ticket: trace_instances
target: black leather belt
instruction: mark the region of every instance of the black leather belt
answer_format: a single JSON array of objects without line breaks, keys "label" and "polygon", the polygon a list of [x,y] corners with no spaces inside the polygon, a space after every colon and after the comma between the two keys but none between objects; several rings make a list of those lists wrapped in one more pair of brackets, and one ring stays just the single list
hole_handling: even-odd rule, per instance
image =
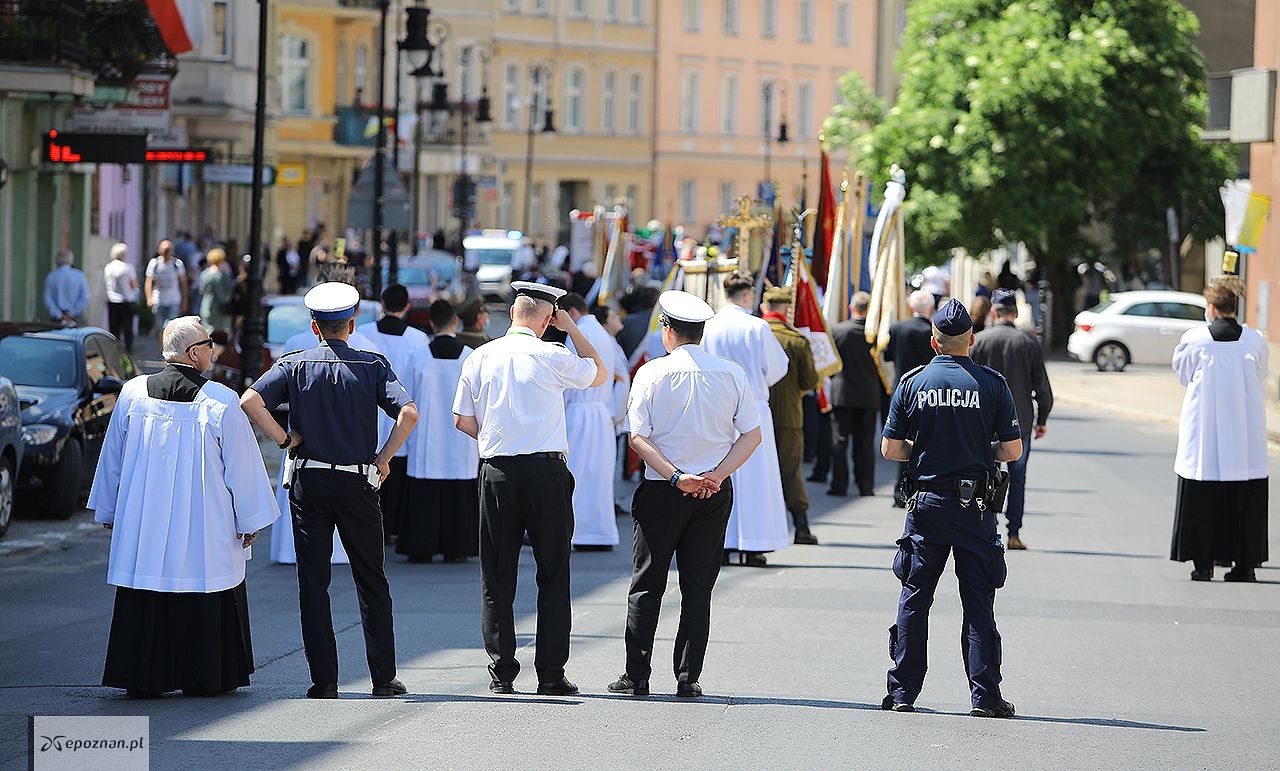
[{"label": "black leather belt", "polygon": [[911,483],[917,492],[923,492],[954,493],[958,492],[958,481],[954,480],[945,482],[929,481],[924,481],[916,480]]},{"label": "black leather belt", "polygon": [[488,462],[512,459],[549,459],[565,461],[565,454],[561,452],[536,452],[516,455],[498,456],[483,459],[484,462]]}]

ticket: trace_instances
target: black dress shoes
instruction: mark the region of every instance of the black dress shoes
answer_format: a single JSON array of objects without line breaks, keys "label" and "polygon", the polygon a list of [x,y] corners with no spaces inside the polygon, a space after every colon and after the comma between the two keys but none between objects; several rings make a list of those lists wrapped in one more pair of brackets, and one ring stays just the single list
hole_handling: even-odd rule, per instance
[{"label": "black dress shoes", "polygon": [[512,681],[501,681],[496,679],[491,681],[489,688],[490,692],[501,694],[511,694],[515,693]]},{"label": "black dress shoes", "polygon": [[881,706],[882,710],[906,713],[914,712],[915,708],[912,704],[903,702],[896,702],[891,695],[887,695],[883,700]]},{"label": "black dress shoes", "polygon": [[1223,576],[1223,580],[1227,582],[1256,582],[1257,580],[1254,569],[1241,570],[1238,566],[1226,572]]},{"label": "black dress shoes", "polygon": [[806,532],[797,532],[794,537],[794,543],[797,545],[818,545],[819,541],[817,537],[810,532],[804,531]]},{"label": "black dress shoes", "polygon": [[540,683],[537,690],[537,695],[546,695],[561,696],[579,694],[579,688],[562,675],[558,680],[549,682]]},{"label": "black dress shoes", "polygon": [[831,489],[826,490],[826,495],[836,497],[846,497],[848,492],[839,490]]},{"label": "black dress shoes", "polygon": [[996,718],[1012,718],[1015,714],[1015,709],[1013,703],[1006,701],[1001,701],[1000,704],[993,707],[976,707],[971,710],[970,715],[975,717]]},{"label": "black dress shoes", "polygon": [[394,696],[407,694],[407,687],[398,679],[394,679],[389,682],[382,685],[375,685],[372,689],[372,696]]},{"label": "black dress shoes", "polygon": [[753,552],[740,552],[740,564],[744,566],[762,568],[767,567],[767,559],[763,553]]},{"label": "black dress shoes", "polygon": [[678,681],[677,684],[676,696],[683,698],[696,698],[703,695],[703,690],[699,683],[695,682],[690,682]]},{"label": "black dress shoes", "polygon": [[1210,582],[1213,578],[1213,570],[1212,568],[1205,570],[1193,570],[1191,573],[1191,580],[1201,582]]},{"label": "black dress shoes", "polygon": [[608,685],[607,689],[610,693],[619,694],[625,694],[639,696],[646,696],[650,694],[650,686],[648,680],[642,680],[634,681],[623,673],[618,680]]},{"label": "black dress shoes", "polygon": [[806,480],[812,482],[821,482],[826,481],[827,474],[825,473],[820,474],[815,471],[805,478]]},{"label": "black dress shoes", "polygon": [[306,694],[307,698],[316,699],[338,699],[338,688],[336,684],[313,684],[308,690]]}]

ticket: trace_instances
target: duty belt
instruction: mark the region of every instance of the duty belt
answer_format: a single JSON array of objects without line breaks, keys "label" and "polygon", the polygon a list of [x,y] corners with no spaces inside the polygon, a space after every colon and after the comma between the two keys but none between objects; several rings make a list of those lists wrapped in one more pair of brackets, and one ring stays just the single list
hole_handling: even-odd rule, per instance
[{"label": "duty belt", "polygon": [[550,459],[563,461],[567,460],[565,454],[561,452],[536,452],[512,455],[504,455],[494,456],[482,459],[483,462],[492,462],[507,459]]},{"label": "duty belt", "polygon": [[336,464],[310,459],[304,459],[299,462],[297,467],[301,469],[311,468],[312,469],[326,469],[366,475],[369,473],[370,468],[374,464],[352,464],[348,465]]}]

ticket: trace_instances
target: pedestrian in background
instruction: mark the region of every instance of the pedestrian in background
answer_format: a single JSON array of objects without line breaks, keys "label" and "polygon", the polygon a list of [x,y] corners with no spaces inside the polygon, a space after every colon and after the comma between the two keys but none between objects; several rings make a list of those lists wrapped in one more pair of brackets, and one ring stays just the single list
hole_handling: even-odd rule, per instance
[{"label": "pedestrian in background", "polygon": [[1255,568],[1268,560],[1268,488],[1267,439],[1264,390],[1268,369],[1268,346],[1260,332],[1236,320],[1237,295],[1230,285],[1216,280],[1205,289],[1207,326],[1185,332],[1173,354],[1172,367],[1186,390],[1180,416],[1175,471],[1178,481],[1171,560],[1193,562],[1192,581],[1212,581],[1214,562],[1235,563],[1223,579],[1232,582],[1256,582]]},{"label": "pedestrian in background", "polygon": [[276,254],[276,263],[280,294],[291,295],[296,292],[301,278],[302,264],[301,255],[287,236],[282,236],[281,245]]},{"label": "pedestrian in background", "polygon": [[162,332],[164,367],[159,373],[132,378],[121,390],[109,425],[87,504],[97,521],[112,531],[107,580],[117,588],[102,685],[126,689],[131,696],[150,697],[178,689],[189,695],[208,695],[247,686],[254,667],[245,583],[245,563],[259,531],[272,523],[279,514],[257,442],[232,390],[202,377],[212,367],[213,343],[197,317],[184,317],[171,321]]},{"label": "pedestrian in background", "polygon": [[[453,405],[455,426],[480,444],[480,548],[483,638],[490,660],[491,692],[512,693],[519,670],[513,609],[521,548],[526,531],[538,566],[538,609],[535,663],[539,695],[570,695],[579,691],[564,675],[569,654],[571,619],[569,554],[574,522],[572,504],[574,481],[564,460],[568,447],[565,421],[564,390],[600,386],[610,375],[600,356],[566,311],[554,308],[565,290],[532,283],[512,282],[516,296],[510,311],[512,324],[505,336],[478,349],[465,361]],[[563,346],[539,339],[552,324],[566,333],[575,345],[576,356]]]},{"label": "pedestrian in background", "polygon": [[108,326],[112,335],[123,342],[128,352],[132,353],[134,337],[134,325],[133,321],[138,301],[138,283],[135,268],[127,262],[128,247],[122,243],[114,243],[109,252],[110,259],[103,271],[106,298],[108,305]]},{"label": "pedestrian in background", "polygon": [[973,325],[973,331],[975,335],[981,333],[986,327],[992,312],[992,298],[988,295],[977,295],[971,303],[970,308],[970,315]]},{"label": "pedestrian in background", "polygon": [[638,371],[628,408],[629,441],[645,463],[645,475],[634,495],[633,574],[629,593],[625,638],[626,664],[624,673],[607,690],[639,696],[649,694],[654,640],[671,563],[676,557],[681,593],[680,621],[675,637],[673,666],[678,697],[699,697],[703,691],[699,683],[709,639],[712,592],[720,570],[723,544],[735,492],[730,477],[761,443],[760,419],[744,368],[729,360],[706,353],[699,344],[706,324],[715,314],[705,301],[684,291],[667,291],[660,296],[662,338],[669,355],[649,361]]},{"label": "pedestrian in background", "polygon": [[[332,542],[335,526],[351,559],[374,697],[406,694],[407,690],[396,674],[392,602],[384,569],[384,540],[377,488],[389,474],[389,463],[418,421],[417,409],[382,355],[350,348],[347,341],[354,331],[359,292],[347,283],[328,282],[310,289],[303,301],[312,314],[312,329],[321,342],[316,348],[284,354],[243,396],[240,403],[252,422],[294,460],[289,500],[297,552],[297,570],[303,641],[312,681],[307,698],[327,699],[338,698],[338,660],[329,597]],[[397,424],[385,444],[378,448],[377,410],[395,418]],[[270,412],[288,401],[290,431],[280,428]]]},{"label": "pedestrian in background", "polygon": [[477,349],[492,339],[486,332],[489,320],[489,313],[483,298],[477,296],[466,301],[458,309],[458,316],[463,329],[456,334],[459,342],[473,349]]},{"label": "pedestrian in background", "polygon": [[84,313],[89,301],[89,289],[87,280],[83,272],[73,266],[74,256],[70,249],[63,248],[56,254],[56,268],[46,276],[43,295],[44,302],[51,320],[64,326],[70,326],[84,322]]},{"label": "pedestrian in background", "polygon": [[149,261],[145,271],[145,285],[144,289],[148,304],[153,314],[153,327],[158,341],[162,341],[163,331],[168,322],[187,311],[188,293],[188,281],[184,264],[175,257],[172,244],[167,238],[158,243],[157,255]]},{"label": "pedestrian in background", "polygon": [[1039,441],[1047,434],[1046,422],[1053,405],[1053,396],[1039,341],[1031,334],[1016,327],[1018,311],[1016,291],[999,288],[993,295],[995,323],[976,338],[971,353],[974,362],[992,368],[1004,377],[1014,399],[1022,432],[1022,454],[1008,464],[1009,484],[1005,506],[1009,550],[1023,550],[1027,548],[1020,535],[1025,509],[1026,478],[1032,437]]},{"label": "pedestrian in background", "polygon": [[855,484],[861,497],[874,495],[875,480],[877,417],[885,391],[884,384],[866,336],[865,323],[871,297],[865,291],[854,294],[850,307],[850,319],[835,325],[832,331],[833,341],[841,358],[842,369],[832,377],[832,397],[834,426],[831,485],[827,491],[828,495],[843,496],[848,492],[849,470],[848,463],[849,447],[852,446],[853,475]]},{"label": "pedestrian in background", "polygon": [[[820,541],[811,531],[807,515],[810,504],[803,473],[804,436],[802,399],[805,393],[815,388],[819,382],[809,341],[788,322],[788,313],[794,300],[794,290],[789,287],[772,287],[765,291],[761,308],[762,316],[787,355],[788,367],[786,374],[769,388],[769,407],[772,417],[775,441],[786,508],[794,521],[794,544],[815,545]],[[829,416],[819,414],[819,420],[830,420]]]},{"label": "pedestrian in background", "polygon": [[927,366],[907,374],[895,390],[881,445],[884,458],[908,463],[908,498],[906,520],[892,567],[902,586],[896,622],[889,631],[889,652],[895,663],[888,673],[888,691],[881,708],[898,712],[912,712],[923,685],[927,664],[928,617],[939,579],[953,550],[963,613],[962,650],[971,692],[972,717],[1013,717],[1015,706],[1002,698],[1000,684],[1001,640],[994,617],[995,591],[1004,585],[1007,569],[991,503],[996,461],[1012,461],[1021,455],[1021,431],[1013,398],[1003,379],[994,370],[974,363],[968,354],[973,341],[972,322],[963,304],[952,298],[933,318],[932,344],[938,354]]},{"label": "pedestrian in background", "polygon": [[229,311],[234,289],[234,282],[224,269],[226,258],[225,251],[220,248],[212,248],[206,255],[207,266],[201,274],[201,316],[207,330],[211,332],[220,330],[230,332],[233,326],[233,317]]}]

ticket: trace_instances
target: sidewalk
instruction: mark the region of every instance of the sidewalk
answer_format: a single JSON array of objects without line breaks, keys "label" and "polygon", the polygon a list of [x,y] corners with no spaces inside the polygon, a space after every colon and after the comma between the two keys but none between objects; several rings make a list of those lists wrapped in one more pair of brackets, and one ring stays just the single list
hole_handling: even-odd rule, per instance
[{"label": "sidewalk", "polygon": [[[1107,414],[1177,425],[1185,392],[1171,368],[1157,365],[1131,365],[1119,373],[1098,371],[1094,365],[1056,356],[1046,363],[1056,403],[1078,406]],[[1280,454],[1280,406],[1274,389],[1269,389],[1266,395],[1266,418],[1270,452]]]}]

